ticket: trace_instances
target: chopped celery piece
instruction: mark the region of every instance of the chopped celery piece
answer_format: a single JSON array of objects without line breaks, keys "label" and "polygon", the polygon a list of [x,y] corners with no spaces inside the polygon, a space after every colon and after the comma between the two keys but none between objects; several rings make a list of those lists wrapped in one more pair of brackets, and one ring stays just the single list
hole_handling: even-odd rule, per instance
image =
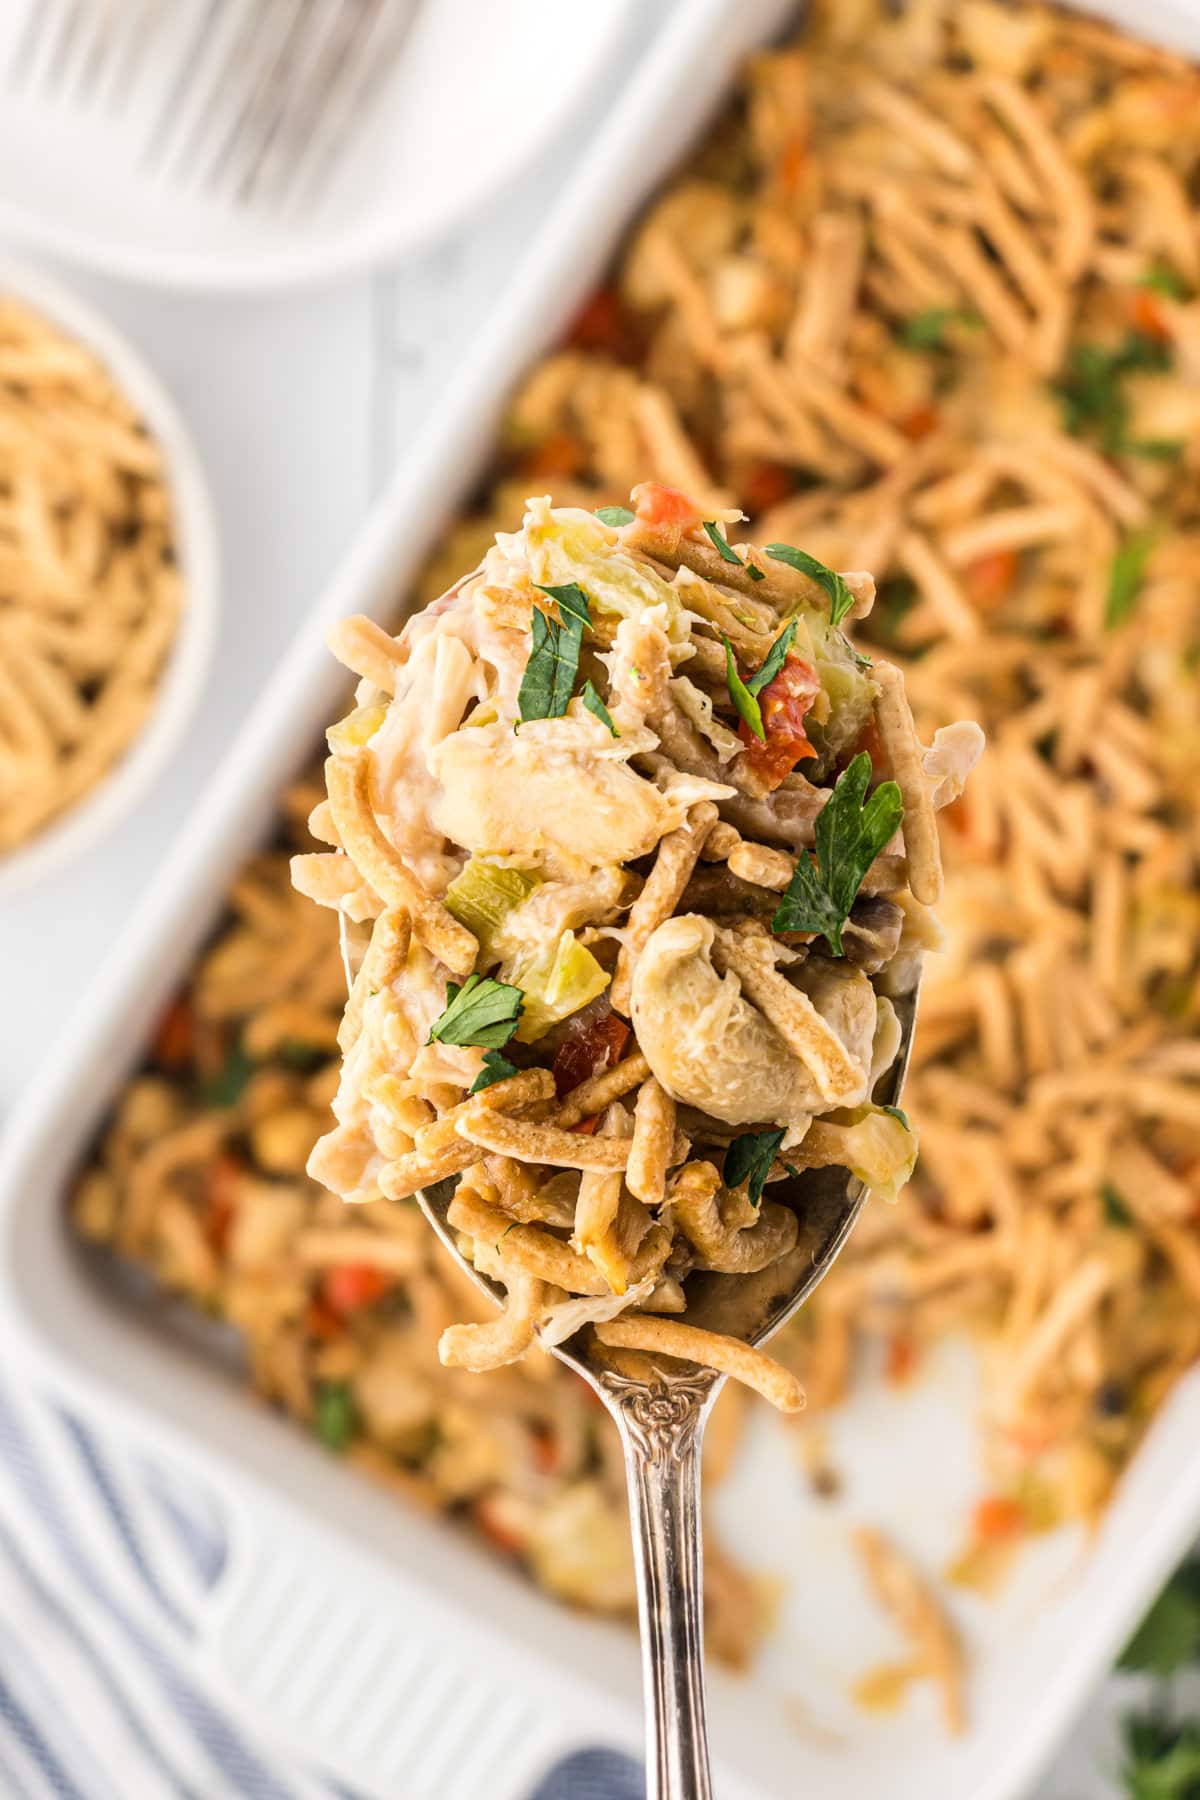
[{"label": "chopped celery piece", "polygon": [[507,916],[526,899],[541,880],[537,875],[520,869],[502,866],[474,854],[445,893],[445,905],[454,917],[476,936],[485,955],[491,954],[494,935]]},{"label": "chopped celery piece", "polygon": [[580,943],[573,931],[568,930],[548,949],[538,954],[516,959],[506,970],[506,978],[524,992],[524,1004],[516,1035],[518,1042],[530,1043],[541,1037],[555,1024],[579,1010],[604,991],[610,980],[609,975],[587,948]]},{"label": "chopped celery piece", "polygon": [[829,1161],[847,1169],[881,1200],[893,1202],[911,1175],[917,1159],[918,1144],[915,1130],[903,1124],[889,1110],[869,1104],[856,1108],[842,1110],[814,1122],[809,1131],[816,1135],[809,1151],[822,1147]]},{"label": "chopped celery piece", "polygon": [[326,736],[330,748],[335,751],[344,751],[365,746],[384,722],[388,709],[386,704],[360,706],[328,729]]},{"label": "chopped celery piece", "polygon": [[679,591],[645,564],[614,545],[610,531],[589,514],[573,509],[552,510],[533,502],[524,528],[531,578],[541,587],[578,583],[595,610],[636,619],[647,607],[660,606],[665,610],[667,635],[678,642],[686,636]]}]

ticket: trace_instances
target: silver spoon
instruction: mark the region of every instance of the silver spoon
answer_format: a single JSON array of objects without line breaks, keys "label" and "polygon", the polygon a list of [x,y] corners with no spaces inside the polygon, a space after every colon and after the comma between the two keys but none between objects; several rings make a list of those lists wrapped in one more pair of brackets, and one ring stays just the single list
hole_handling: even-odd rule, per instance
[{"label": "silver spoon", "polygon": [[[592,1387],[616,1422],[623,1446],[633,1531],[645,1703],[647,1800],[712,1800],[703,1641],[701,1462],[702,1434],[725,1375],[672,1359],[657,1360],[654,1381],[636,1380],[590,1363],[580,1335],[551,1347],[552,1353]],[[771,1185],[772,1199],[795,1199],[801,1227],[795,1248],[777,1263],[750,1276],[694,1273],[687,1280],[687,1322],[760,1345],[791,1319],[835,1261],[861,1212],[867,1189],[847,1172],[833,1168],[806,1171],[799,1179]],[[446,1217],[458,1181],[449,1178],[415,1195],[428,1221],[462,1270],[497,1304],[504,1303],[504,1288],[474,1268],[457,1247],[458,1234]],[[910,1055],[920,983],[909,995],[894,1001],[902,1031],[901,1050],[886,1080],[885,1104],[898,1104]],[[349,985],[360,953],[344,915],[339,915],[341,950]]]}]

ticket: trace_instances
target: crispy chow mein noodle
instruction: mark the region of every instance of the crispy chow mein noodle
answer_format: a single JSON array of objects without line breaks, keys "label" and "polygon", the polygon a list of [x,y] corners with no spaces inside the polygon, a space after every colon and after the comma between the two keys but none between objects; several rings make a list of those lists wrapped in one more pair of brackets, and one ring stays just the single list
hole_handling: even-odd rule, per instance
[{"label": "crispy chow mein noodle", "polygon": [[[602,1612],[633,1615],[635,1594],[623,1466],[615,1431],[585,1385],[536,1347],[521,1364],[480,1377],[439,1364],[436,1341],[443,1330],[492,1332],[497,1315],[445,1256],[413,1203],[345,1206],[304,1175],[304,1164],[327,1119],[337,1079],[337,1034],[346,996],[333,919],[291,889],[286,847],[256,857],[235,883],[229,916],[156,1030],[150,1061],[121,1096],[94,1164],[80,1178],[73,1201],[76,1228],[149,1266],[165,1287],[237,1328],[255,1387],[330,1449],[410,1503],[460,1519],[560,1599]],[[755,1583],[719,1550],[706,1577],[707,1630],[713,1651],[739,1667],[747,1661],[765,1622]],[[320,795],[314,782],[289,793],[290,847],[312,850],[303,822]],[[516,1188],[498,1171],[511,1205]]]},{"label": "crispy chow mein noodle", "polygon": [[[802,544],[832,568],[871,568],[880,584],[873,615],[858,629],[901,667],[922,737],[971,717],[990,749],[939,819],[950,955],[931,961],[904,1106],[921,1131],[922,1159],[896,1207],[867,1207],[842,1260],[773,1351],[802,1377],[811,1416],[852,1390],[861,1345],[880,1346],[888,1379],[905,1380],[929,1345],[969,1330],[983,1345],[983,1425],[992,1486],[981,1498],[953,1573],[984,1587],[1025,1535],[1068,1517],[1094,1518],[1173,1382],[1200,1353],[1200,76],[1172,54],[1047,7],[859,0],[809,7],[810,29],[751,63],[732,105],[691,164],[652,205],[567,341],[527,377],[503,426],[496,475],[424,577],[421,599],[473,568],[499,531],[518,527],[527,494],[550,490],[557,505],[618,503],[647,474],[717,509],[741,503],[754,541]],[[94,1171],[81,1182],[76,1215],[107,1241],[124,1241],[172,1285],[227,1310],[227,1294],[255,1295],[254,1363],[260,1385],[308,1417],[319,1357],[344,1356],[351,1396],[395,1291],[349,1315],[354,1355],[301,1335],[283,1300],[317,1278],[287,1254],[248,1285],[179,1226],[179,1197],[223,1190],[227,1141],[247,1160],[255,1196],[294,1183],[324,1230],[406,1218],[442,1309],[387,1364],[404,1387],[457,1382],[454,1402],[525,1443],[530,1395],[563,1394],[605,1436],[554,1365],[536,1380],[539,1354],[483,1378],[436,1365],[430,1332],[476,1317],[447,1260],[433,1254],[407,1209],[321,1201],[311,1181],[270,1171],[245,1150],[244,1110],[232,1117],[201,1091],[212,1069],[192,1061],[165,1083],[161,1066],[129,1088]],[[305,1041],[306,949],[318,911],[274,885],[285,929],[234,912],[221,1032],[278,1075],[281,1043]],[[688,906],[732,905],[768,927],[810,827],[799,799],[762,832],[762,802],[725,802],[688,881]],[[573,1220],[575,1174],[560,1170],[535,1196],[517,1163],[489,1152],[463,1202],[560,1236]],[[651,1069],[627,1055],[557,1105],[563,1130],[618,1103],[635,1116]],[[378,626],[346,623],[338,654],[386,695],[395,689],[396,642]],[[599,1507],[567,1457],[553,1537],[565,1561],[577,1556]],[[706,722],[688,688],[645,668],[670,743],[689,743]],[[351,1454],[406,1482],[412,1473],[359,1399]],[[372,920],[379,899],[341,859],[312,866],[352,919]],[[748,1235],[715,1213],[693,1175],[674,1204],[702,1244]],[[422,1159],[471,1168],[472,1148],[437,1139],[395,1165],[419,1185]],[[884,853],[864,881],[864,896],[903,894],[907,870]],[[320,1007],[330,1056],[345,992],[327,942],[328,992]],[[708,1446],[733,1456],[736,1389],[723,1395]],[[330,1074],[307,1103],[300,1162],[322,1128]],[[724,615],[740,668],[753,667],[741,620]],[[699,652],[700,684],[721,677],[725,652]],[[313,816],[327,846],[336,837],[327,809]]]},{"label": "crispy chow mein noodle", "polygon": [[[400,1200],[442,1178],[461,1179],[449,1216],[477,1268],[499,1280],[508,1298],[501,1318],[445,1329],[439,1351],[448,1366],[492,1370],[591,1325],[597,1347],[699,1362],[735,1376],[788,1412],[804,1405],[800,1381],[771,1357],[687,1320],[687,1279],[695,1269],[735,1278],[771,1266],[796,1245],[797,1213],[763,1194],[772,1177],[841,1164],[893,1198],[915,1161],[916,1137],[904,1115],[872,1102],[901,1045],[893,999],[912,990],[942,879],[933,798],[956,798],[982,743],[978,727],[958,725],[931,750],[920,746],[898,672],[853,650],[840,624],[870,611],[871,578],[838,575],[800,549],[729,542],[736,510],[702,508],[677,489],[650,481],[634,487],[633,506],[586,511],[530,500],[519,533],[500,534],[478,570],[410,622],[387,652],[364,620],[339,628],[334,641],[361,674],[354,710],[330,731],[326,776],[333,851],[297,859],[297,885],[328,906],[375,918],[341,1033],[344,1061],[331,1130],[316,1143],[307,1172],[357,1205]],[[868,871],[886,856],[888,897],[859,893]],[[766,917],[743,904],[761,874]],[[708,850],[710,861],[703,902],[691,886]],[[721,858],[738,866],[720,886]]]},{"label": "crispy chow mein noodle", "polygon": [[168,498],[159,450],[96,356],[22,304],[0,295],[0,856],[27,840],[100,781],[129,745],[147,716],[176,626],[180,598]]}]

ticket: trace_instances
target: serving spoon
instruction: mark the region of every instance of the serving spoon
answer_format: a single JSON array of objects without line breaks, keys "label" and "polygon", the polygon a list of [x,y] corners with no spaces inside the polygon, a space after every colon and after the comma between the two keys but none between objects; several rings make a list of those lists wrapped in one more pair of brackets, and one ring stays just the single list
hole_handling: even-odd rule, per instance
[{"label": "serving spoon", "polygon": [[[589,1361],[585,1331],[550,1347],[552,1354],[588,1383],[616,1422],[623,1448],[633,1529],[645,1707],[647,1800],[712,1800],[703,1645],[701,1451],[704,1428],[726,1376],[714,1370],[653,1356],[654,1379],[635,1379]],[[759,1346],[791,1319],[837,1259],[866,1201],[866,1186],[843,1169],[812,1169],[771,1187],[771,1198],[794,1203],[800,1223],[796,1247],[776,1263],[752,1275],[691,1274],[687,1283],[687,1322]],[[458,1233],[446,1217],[458,1182],[451,1177],[415,1194],[427,1220],[464,1273],[498,1306],[505,1301],[504,1287],[475,1268],[458,1248]],[[901,1050],[886,1077],[885,1104],[898,1105],[910,1056],[920,983],[894,1003],[901,1028]],[[361,954],[344,914],[339,916],[340,942],[348,985]]]}]

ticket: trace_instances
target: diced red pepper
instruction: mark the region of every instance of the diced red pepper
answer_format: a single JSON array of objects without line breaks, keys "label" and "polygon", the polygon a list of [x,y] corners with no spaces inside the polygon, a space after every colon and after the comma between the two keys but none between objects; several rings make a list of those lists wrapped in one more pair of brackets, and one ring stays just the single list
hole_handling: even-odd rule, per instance
[{"label": "diced red pepper", "polygon": [[760,739],[743,720],[739,726],[739,736],[745,746],[746,763],[773,789],[777,787],[802,759],[814,756],[816,751],[806,734],[804,721],[821,688],[815,667],[803,658],[790,653],[782,669],[758,696],[766,741]]},{"label": "diced red pepper", "polygon": [[538,1471],[547,1475],[554,1475],[561,1465],[561,1443],[558,1435],[552,1426],[542,1425],[534,1428],[533,1435],[533,1460]]},{"label": "diced red pepper", "polygon": [[577,1134],[590,1136],[595,1134],[599,1123],[599,1113],[579,1122],[570,1129]]},{"label": "diced red pepper", "polygon": [[567,335],[567,342],[579,349],[609,354],[618,359],[628,359],[634,347],[634,335],[617,291],[612,285],[606,285],[597,289],[583,305]]},{"label": "diced red pepper", "polygon": [[522,473],[531,477],[570,476],[579,472],[586,464],[587,456],[585,448],[575,436],[565,429],[553,433],[527,453],[521,462]]},{"label": "diced red pepper", "polygon": [[172,1001],[163,1014],[155,1030],[153,1041],[153,1053],[156,1061],[166,1070],[179,1071],[191,1061],[195,1039],[195,1017],[190,1001],[186,995],[179,995]]},{"label": "diced red pepper", "polygon": [[1019,568],[1019,554],[1014,548],[1004,548],[986,554],[969,563],[964,572],[964,583],[970,598],[986,611],[1003,601],[1009,594],[1016,580]]},{"label": "diced red pepper", "polygon": [[1017,1501],[1007,1497],[992,1495],[984,1498],[975,1506],[972,1517],[972,1534],[977,1541],[987,1543],[1001,1542],[1017,1535],[1024,1529],[1026,1523],[1024,1511]]},{"label": "diced red pepper", "polygon": [[344,1322],[340,1315],[331,1308],[321,1298],[314,1298],[309,1305],[307,1317],[307,1326],[309,1335],[323,1342],[336,1341],[344,1332]]},{"label": "diced red pepper", "polygon": [[585,1081],[615,1066],[620,1059],[630,1036],[630,1026],[609,1008],[576,1021],[569,1025],[555,1058],[552,1070],[558,1095],[560,1099]]},{"label": "diced red pepper", "polygon": [[760,514],[779,504],[795,492],[795,482],[791,470],[781,464],[764,460],[752,464],[743,474],[738,484],[740,497],[751,514]]},{"label": "diced red pepper", "polygon": [[209,1244],[219,1257],[225,1254],[236,1210],[236,1198],[237,1188],[245,1171],[243,1163],[230,1152],[222,1152],[208,1165],[206,1176],[204,1231]]},{"label": "diced red pepper", "polygon": [[869,717],[854,747],[854,755],[865,751],[870,758],[874,773],[878,776],[887,776],[890,772],[888,761],[879,734],[874,712]]},{"label": "diced red pepper", "polygon": [[931,403],[922,403],[913,407],[896,421],[899,430],[912,441],[918,441],[930,435],[936,428],[939,422],[939,413]]},{"label": "diced red pepper", "polygon": [[796,131],[786,141],[776,163],[776,175],[780,186],[791,196],[800,192],[808,167],[809,157],[809,147],[806,135]]},{"label": "diced red pepper", "polygon": [[904,1333],[898,1333],[889,1339],[884,1366],[885,1379],[892,1385],[900,1386],[910,1379],[915,1372],[919,1359],[918,1345],[912,1337]]},{"label": "diced red pepper", "polygon": [[1130,309],[1132,322],[1136,330],[1160,343],[1171,343],[1173,335],[1161,294],[1149,288],[1137,288],[1131,296]]},{"label": "diced red pepper", "polygon": [[326,1305],[336,1314],[342,1317],[373,1304],[385,1294],[392,1284],[387,1275],[375,1266],[367,1264],[346,1264],[333,1267],[325,1272],[322,1283],[322,1297]]},{"label": "diced red pepper", "polygon": [[653,527],[678,527],[681,531],[690,529],[702,523],[704,516],[691,498],[680,490],[656,481],[648,481],[637,484],[631,496],[637,519]]},{"label": "diced red pepper", "polygon": [[524,1548],[524,1541],[498,1513],[494,1496],[485,1494],[477,1499],[474,1506],[474,1518],[479,1528],[494,1546],[507,1554],[520,1554]]}]

